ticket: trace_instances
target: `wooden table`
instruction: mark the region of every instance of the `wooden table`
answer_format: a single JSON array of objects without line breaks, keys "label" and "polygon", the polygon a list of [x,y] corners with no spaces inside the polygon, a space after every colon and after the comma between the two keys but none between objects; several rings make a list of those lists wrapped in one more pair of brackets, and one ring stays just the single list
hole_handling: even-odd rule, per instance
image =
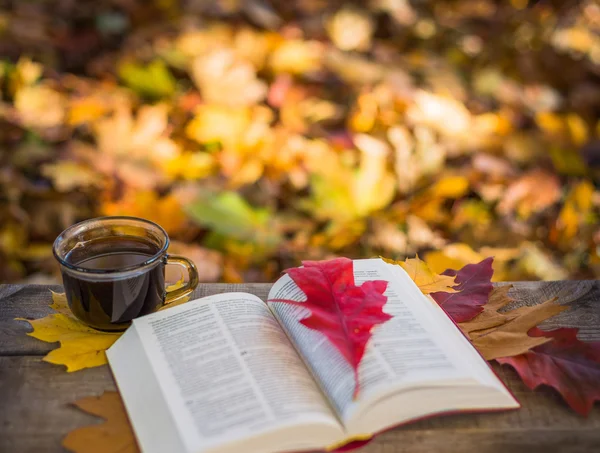
[{"label": "wooden table", "polygon": [[[81,412],[68,404],[78,399],[116,389],[109,367],[105,366],[68,373],[61,367],[41,361],[42,356],[55,347],[25,335],[30,329],[28,323],[13,320],[17,317],[38,318],[50,313],[50,289],[60,291],[61,287],[9,285],[0,285],[0,453],[30,453],[63,452],[60,441],[66,433],[78,427],[101,422],[96,418]],[[361,449],[359,453],[427,453],[446,452],[469,453],[600,452],[600,403],[586,419],[574,413],[550,390],[532,392],[522,384],[512,369],[495,365],[495,369],[523,405],[521,410],[508,413],[446,416],[416,423],[386,433]],[[564,312],[546,324],[547,328],[566,327],[580,327],[580,339],[600,342],[600,281],[560,282],[522,282],[514,284],[513,293],[518,305],[533,305],[558,295],[561,303],[572,305],[572,309]],[[196,290],[195,297],[230,291],[246,291],[265,298],[271,284],[228,285],[224,284],[205,284]]]}]

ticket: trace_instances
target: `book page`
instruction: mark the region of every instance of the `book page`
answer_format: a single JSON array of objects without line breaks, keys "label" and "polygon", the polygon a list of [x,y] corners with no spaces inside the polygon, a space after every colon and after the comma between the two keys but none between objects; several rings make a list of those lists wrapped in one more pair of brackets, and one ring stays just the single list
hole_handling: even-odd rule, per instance
[{"label": "book page", "polygon": [[259,299],[246,293],[231,293],[207,298],[134,320],[135,326],[187,449],[191,452],[206,450],[210,447],[246,437],[255,437],[269,430],[305,423],[320,423],[339,432],[341,428],[334,415],[302,361],[266,305]]},{"label": "book page", "polygon": [[[392,315],[392,319],[375,329],[359,368],[360,393],[357,400],[353,399],[355,383],[352,368],[324,335],[302,325],[298,321],[309,315],[309,310],[279,302],[268,303],[285,328],[334,406],[340,417],[345,423],[352,418],[362,402],[393,388],[432,385],[442,381],[447,384],[459,384],[470,377],[469,363],[461,358],[459,350],[452,351],[453,344],[437,331],[439,325],[433,313],[426,305],[427,299],[417,300],[401,288],[391,266],[379,259],[354,261],[355,283],[359,285],[366,280],[386,280],[390,282],[385,294],[388,298],[384,311]],[[307,298],[287,274],[275,284],[269,295],[269,299],[289,299],[303,302]]]}]

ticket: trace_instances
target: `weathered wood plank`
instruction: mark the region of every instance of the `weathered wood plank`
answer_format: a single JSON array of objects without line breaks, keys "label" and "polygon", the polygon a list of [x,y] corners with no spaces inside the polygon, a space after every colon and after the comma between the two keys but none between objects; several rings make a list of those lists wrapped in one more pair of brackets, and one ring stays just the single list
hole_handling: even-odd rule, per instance
[{"label": "weathered wood plank", "polygon": [[579,327],[578,337],[584,341],[600,341],[600,281],[567,281],[545,282],[522,282],[514,283],[510,294],[516,301],[505,308],[507,310],[526,305],[535,305],[556,297],[559,304],[568,305],[572,308],[542,323],[540,327],[546,330],[550,330],[562,327]]},{"label": "weathered wood plank", "polygon": [[74,373],[66,373],[64,368],[42,362],[40,357],[0,357],[0,452],[20,453],[49,452],[63,452],[60,441],[66,433],[78,427],[100,422],[97,418],[83,413],[69,404],[83,397],[101,394],[105,390],[116,390],[108,366],[87,369]]},{"label": "weathered wood plank", "polygon": [[[15,318],[26,318],[33,319],[40,318],[54,311],[48,307],[51,302],[51,290],[62,292],[61,286],[33,285],[0,285],[0,356],[7,355],[44,355],[55,348],[54,344],[45,343],[25,335],[32,330],[28,322],[15,320]],[[242,291],[252,293],[265,300],[272,284],[260,283],[250,283],[248,284],[202,284],[194,291],[193,298],[197,298],[225,292]]]},{"label": "weathered wood plank", "polygon": [[[433,452],[458,453],[474,452],[479,453],[546,453],[551,452],[572,453],[600,451],[600,407],[596,407],[586,420],[570,411],[553,392],[533,392],[527,389],[509,368],[494,366],[497,372],[523,405],[520,411],[492,414],[469,414],[440,417],[425,420],[385,433],[358,452],[363,453],[429,453]],[[84,414],[69,405],[77,399],[115,389],[113,379],[107,366],[67,373],[61,368],[42,362],[39,357],[0,357],[0,452],[23,453],[54,453],[63,452],[60,442],[64,435],[77,427],[99,422],[97,418]]]},{"label": "weathered wood plank", "polygon": [[[562,313],[543,324],[543,328],[550,329],[561,327],[580,327],[580,339],[590,341],[600,341],[600,281],[565,281],[561,282],[513,282],[512,296],[516,299],[515,306],[536,304],[557,296],[561,303],[572,305],[573,309]],[[43,317],[53,311],[47,306],[51,303],[50,288],[58,292],[62,289],[58,286],[30,285],[0,285],[0,355],[44,355],[56,346],[39,341],[26,335],[31,329],[28,323],[14,320],[18,317],[33,318]],[[265,283],[253,284],[201,284],[194,293],[194,298],[225,292],[238,291],[250,292],[265,300],[271,284]]]}]

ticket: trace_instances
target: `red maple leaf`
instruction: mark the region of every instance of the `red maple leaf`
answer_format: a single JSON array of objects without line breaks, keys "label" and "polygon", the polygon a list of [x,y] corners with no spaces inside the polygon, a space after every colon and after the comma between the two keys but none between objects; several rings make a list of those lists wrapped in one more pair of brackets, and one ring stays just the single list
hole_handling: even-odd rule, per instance
[{"label": "red maple leaf", "polygon": [[429,294],[436,301],[455,322],[465,322],[470,320],[480,313],[487,302],[493,287],[491,280],[493,273],[492,263],[494,258],[489,257],[479,263],[466,265],[458,271],[448,269],[442,273],[442,275],[455,276],[455,282],[458,285],[453,288],[458,292],[449,293],[445,292],[437,292]]},{"label": "red maple leaf", "polygon": [[345,258],[338,258],[327,261],[303,261],[303,267],[290,269],[286,271],[291,278],[307,297],[305,303],[284,299],[271,299],[270,302],[282,302],[310,309],[310,315],[300,321],[306,327],[323,333],[338,350],[353,368],[355,376],[355,396],[359,393],[358,368],[372,334],[372,328],[392,318],[382,310],[388,298],[383,295],[389,282],[380,280],[367,281],[359,286],[355,285],[352,260]]},{"label": "red maple leaf", "polygon": [[543,331],[535,326],[527,334],[533,337],[551,337],[553,341],[534,348],[526,353],[511,357],[495,359],[502,364],[507,364],[513,367],[527,386],[532,390],[541,385],[548,385],[557,390],[573,410],[582,415],[587,416],[592,409],[594,401],[600,401],[600,342],[582,342],[576,338],[578,328],[561,328],[550,331]]}]

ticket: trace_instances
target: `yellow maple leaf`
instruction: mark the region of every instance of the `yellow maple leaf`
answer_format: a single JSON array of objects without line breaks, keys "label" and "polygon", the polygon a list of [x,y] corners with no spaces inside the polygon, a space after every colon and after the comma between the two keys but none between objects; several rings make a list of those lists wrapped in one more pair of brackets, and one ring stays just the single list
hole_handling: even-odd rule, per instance
[{"label": "yellow maple leaf", "polygon": [[59,313],[66,314],[70,314],[70,310],[68,306],[67,300],[64,293],[58,293],[51,291],[53,303],[49,305],[52,309]]},{"label": "yellow maple leaf", "polygon": [[[545,337],[530,337],[527,333],[530,329],[538,325],[543,321],[569,308],[556,304],[556,298],[534,306],[526,306],[519,309],[507,312],[503,321],[496,326],[483,330],[470,332],[469,335],[472,339],[472,343],[486,360],[490,360],[501,357],[510,357],[524,353],[533,348],[552,340]],[[477,320],[476,316],[473,321]]]},{"label": "yellow maple leaf", "polygon": [[100,332],[89,327],[79,321],[70,314],[64,294],[52,293],[53,303],[49,306],[58,312],[36,320],[18,319],[28,321],[34,330],[29,335],[39,340],[51,343],[60,342],[60,347],[51,351],[42,359],[47,362],[67,366],[67,372],[71,372],[86,368],[99,366],[107,363],[105,351],[120,337],[121,333]]},{"label": "yellow maple leaf", "polygon": [[[28,335],[45,342],[51,343],[60,342],[60,346],[47,354],[42,360],[54,364],[67,366],[67,372],[71,372],[86,368],[101,366],[107,363],[105,351],[121,336],[123,332],[104,332],[92,329],[75,318],[70,311],[65,294],[52,292],[52,302],[49,306],[57,312],[50,314],[43,318],[32,320],[21,318],[16,319],[29,322],[33,329]],[[187,302],[190,298],[185,296],[163,307],[167,308]],[[166,289],[173,290],[183,285],[183,278]]]},{"label": "yellow maple leaf", "polygon": [[399,265],[404,269],[419,288],[423,294],[429,294],[435,292],[446,292],[451,293],[456,291],[453,287],[455,284],[453,276],[446,276],[435,273],[428,266],[428,265],[417,256],[416,258],[407,258],[404,262],[391,260],[384,258],[382,259],[391,264]]}]

